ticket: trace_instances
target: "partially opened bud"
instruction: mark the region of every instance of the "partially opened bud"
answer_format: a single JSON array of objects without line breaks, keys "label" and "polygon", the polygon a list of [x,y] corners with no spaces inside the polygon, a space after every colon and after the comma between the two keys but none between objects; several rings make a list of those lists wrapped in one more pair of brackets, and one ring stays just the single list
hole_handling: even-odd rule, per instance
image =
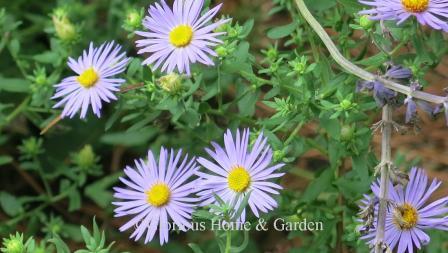
[{"label": "partially opened bud", "polygon": [[68,18],[67,14],[64,10],[60,9],[57,9],[52,16],[52,18],[53,24],[57,35],[61,40],[66,41],[71,41],[75,39],[77,34],[75,25],[71,23],[71,22]]},{"label": "partially opened bud", "polygon": [[159,78],[159,84],[161,88],[170,93],[175,93],[179,92],[182,88],[182,77],[179,75],[175,73],[171,73],[171,74],[166,75]]}]

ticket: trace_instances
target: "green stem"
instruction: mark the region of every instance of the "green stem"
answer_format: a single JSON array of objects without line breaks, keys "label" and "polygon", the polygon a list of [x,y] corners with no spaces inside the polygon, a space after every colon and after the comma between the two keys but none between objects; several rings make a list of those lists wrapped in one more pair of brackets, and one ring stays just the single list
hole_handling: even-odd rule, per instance
[{"label": "green stem", "polygon": [[0,43],[0,53],[2,52],[6,45],[10,37],[10,33],[9,32],[5,32],[3,35],[3,37]]},{"label": "green stem", "polygon": [[304,124],[304,122],[300,122],[296,127],[291,133],[287,140],[285,141],[284,146],[285,146],[289,145],[294,138],[303,126]]},{"label": "green stem", "polygon": [[44,187],[49,197],[50,195],[50,198],[53,194],[50,185],[48,181],[45,177],[45,173],[43,172],[42,167],[39,161],[35,157],[35,163],[37,163],[37,171],[44,185]]},{"label": "green stem", "polygon": [[223,97],[221,83],[221,61],[220,61],[217,66],[217,74],[218,92],[218,109],[221,110],[222,110]]},{"label": "green stem", "polygon": [[19,106],[6,117],[6,123],[9,123],[11,121],[21,113],[27,106],[30,101],[31,97],[29,96],[23,100]]},{"label": "green stem", "polygon": [[408,41],[406,40],[404,40],[400,42],[390,53],[391,56],[395,55]]},{"label": "green stem", "polygon": [[231,251],[231,231],[230,229],[226,231],[226,242],[225,253],[230,253]]},{"label": "green stem", "polygon": [[5,221],[5,225],[10,226],[12,226],[24,219],[25,219],[31,216],[49,206],[63,199],[67,196],[68,196],[73,187],[71,187],[64,192],[47,200],[45,203],[43,203],[34,209],[33,209],[18,216],[6,222]]}]

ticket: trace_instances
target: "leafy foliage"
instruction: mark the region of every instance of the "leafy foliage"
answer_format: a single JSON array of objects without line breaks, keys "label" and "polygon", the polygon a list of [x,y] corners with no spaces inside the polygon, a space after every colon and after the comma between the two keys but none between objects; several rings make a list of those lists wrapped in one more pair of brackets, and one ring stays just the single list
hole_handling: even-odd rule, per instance
[{"label": "leafy foliage", "polygon": [[[337,252],[343,248],[355,252],[368,252],[367,247],[359,239],[356,202],[368,191],[378,161],[372,148],[373,124],[379,111],[372,96],[356,93],[356,78],[337,67],[316,35],[298,13],[292,0],[273,0],[268,11],[258,1],[232,9],[224,15],[233,17],[232,23],[221,26],[223,44],[216,47],[217,58],[213,67],[194,65],[191,77],[166,75],[141,65],[143,59],[136,54],[134,42],[147,6],[154,1],[121,0],[66,1],[37,1],[15,0],[2,5],[0,16],[0,162],[2,176],[0,180],[0,234],[4,239],[2,252],[72,252],[117,252],[122,249],[134,252],[143,252],[143,246],[128,239],[128,235],[117,232],[122,220],[112,218],[112,187],[118,183],[122,167],[145,154],[148,149],[158,150],[161,145],[188,150],[192,155],[204,155],[203,146],[220,139],[226,128],[251,127],[255,133],[263,131],[273,148],[276,162],[286,162],[287,178],[281,182],[285,187],[278,199],[278,209],[262,217],[271,225],[276,217],[293,222],[307,220],[324,222],[324,231],[256,232],[214,233],[216,240],[207,231],[189,232],[185,235],[173,234],[174,239],[161,252],[217,252],[224,247],[228,236],[232,239],[232,252],[261,252],[272,251],[298,253]],[[373,22],[357,15],[362,8],[356,0],[304,1],[322,25],[334,34],[332,38],[346,58],[371,72],[384,73],[391,63],[411,68],[414,80],[426,87],[430,85],[425,78],[426,73],[440,64],[448,49],[447,39],[442,33],[421,27],[414,19],[398,26],[393,22]],[[107,105],[100,120],[91,115],[85,121],[64,119],[43,136],[38,133],[61,113],[53,107],[54,85],[71,73],[66,65],[68,57],[78,56],[91,40],[97,44],[114,39],[123,45],[132,59],[123,77],[126,82],[117,102]],[[228,205],[206,207],[195,213],[195,221],[205,221],[208,226],[215,218],[231,219]],[[425,252],[448,253],[443,233],[436,232]],[[88,229],[92,215],[103,222],[105,231],[101,231],[94,220],[92,233]],[[399,166],[404,169],[417,161],[403,161]],[[106,236],[118,242],[116,247],[106,241]],[[266,235],[279,245],[262,240]],[[402,105],[405,97],[398,97],[398,104]],[[155,244],[144,246],[158,248]],[[280,248],[282,244],[293,246]]]}]

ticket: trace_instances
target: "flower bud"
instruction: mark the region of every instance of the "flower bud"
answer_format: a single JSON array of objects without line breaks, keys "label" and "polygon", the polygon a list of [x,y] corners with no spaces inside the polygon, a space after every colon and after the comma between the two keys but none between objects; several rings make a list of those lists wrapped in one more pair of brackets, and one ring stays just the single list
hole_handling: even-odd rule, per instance
[{"label": "flower bud", "polygon": [[274,162],[278,162],[282,160],[285,156],[285,152],[282,150],[275,150],[273,156]]},{"label": "flower bud", "polygon": [[182,77],[179,75],[175,73],[171,73],[171,74],[166,75],[159,78],[159,84],[162,89],[170,93],[174,94],[178,92],[182,89]]},{"label": "flower bud", "polygon": [[359,25],[366,30],[367,30],[373,27],[374,23],[375,23],[371,18],[369,15],[364,15],[359,18]]},{"label": "flower bud", "polygon": [[342,141],[348,141],[352,139],[354,135],[354,128],[348,125],[345,125],[341,127],[340,137]]},{"label": "flower bud", "polygon": [[132,9],[127,12],[125,21],[124,23],[125,27],[126,27],[130,29],[136,29],[140,27],[141,27],[143,16],[143,11],[141,11],[134,9]]},{"label": "flower bud", "polygon": [[222,32],[226,32],[226,34],[231,27],[231,24],[229,23],[225,23],[218,26],[218,27],[214,29],[214,32],[218,33]]},{"label": "flower bud", "polygon": [[66,12],[61,9],[59,9],[55,11],[56,12],[52,15],[52,19],[55,30],[57,35],[61,40],[66,41],[73,41],[76,37],[77,35],[75,26],[74,26],[68,18]]},{"label": "flower bud", "polygon": [[25,247],[23,241],[23,234],[19,234],[18,231],[15,236],[11,234],[9,239],[7,238],[3,239],[3,246],[0,250],[4,253],[21,253],[25,252]]},{"label": "flower bud", "polygon": [[87,169],[95,166],[97,160],[94,152],[91,146],[89,145],[85,145],[81,150],[75,157],[75,163],[82,169]]},{"label": "flower bud", "polygon": [[307,58],[303,56],[301,57],[289,62],[289,65],[293,68],[293,72],[290,74],[294,74],[303,75],[307,70]]},{"label": "flower bud", "polygon": [[19,146],[19,150],[20,150],[24,158],[33,158],[42,153],[43,152],[42,145],[42,139],[32,138],[30,138],[23,141],[21,146]]},{"label": "flower bud", "polygon": [[226,47],[222,46],[220,46],[216,48],[215,51],[219,57],[226,57],[228,55],[228,51]]},{"label": "flower bud", "polygon": [[341,109],[345,110],[349,110],[353,105],[353,104],[350,100],[344,99],[344,100],[340,102],[340,105]]},{"label": "flower bud", "polygon": [[48,80],[47,81],[47,76],[45,68],[36,68],[38,69],[34,70],[33,75],[34,83],[38,85],[36,86],[42,86],[46,84],[47,84]]}]

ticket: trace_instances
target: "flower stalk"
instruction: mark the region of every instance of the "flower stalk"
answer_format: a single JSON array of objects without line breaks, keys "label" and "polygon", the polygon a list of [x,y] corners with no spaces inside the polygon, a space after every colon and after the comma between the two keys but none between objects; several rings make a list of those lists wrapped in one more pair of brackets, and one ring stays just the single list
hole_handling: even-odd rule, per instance
[{"label": "flower stalk", "polygon": [[388,198],[387,200],[388,193],[388,189],[390,177],[391,153],[391,146],[392,124],[392,105],[387,104],[383,107],[382,116],[382,138],[381,155],[380,172],[381,170],[380,186],[379,207],[377,216],[378,218],[377,223],[377,227],[375,243],[375,253],[383,253],[383,246],[385,231],[387,208]]}]

